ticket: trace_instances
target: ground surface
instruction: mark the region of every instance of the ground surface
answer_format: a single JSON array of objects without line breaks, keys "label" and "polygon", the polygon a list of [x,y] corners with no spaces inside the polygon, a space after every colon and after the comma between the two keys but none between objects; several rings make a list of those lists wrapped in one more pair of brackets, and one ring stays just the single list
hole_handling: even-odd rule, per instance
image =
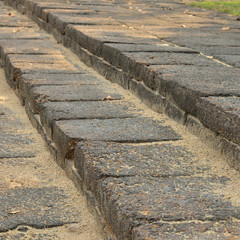
[{"label": "ground surface", "polygon": [[[76,56],[59,44],[49,35],[40,30],[27,18],[15,12],[13,16],[9,15],[10,10],[2,5],[2,23],[0,34],[1,57],[8,81],[25,103],[30,117],[47,141],[50,148],[56,143],[55,151],[62,166],[69,171],[69,165],[74,175],[73,180],[78,181],[109,224],[117,239],[132,239],[136,240],[157,239],[239,239],[240,211],[239,173],[228,166],[226,158],[189,133],[184,126],[178,124],[163,114],[154,112],[144,105],[129,92],[110,82],[80,62]],[[166,43],[146,33],[137,33],[132,29],[138,27],[162,34],[161,29],[157,31],[158,24],[155,20],[159,12],[157,8],[149,6],[149,1],[144,1],[139,6],[137,1],[131,6],[125,6],[124,1],[116,1],[116,6],[109,1],[85,2],[81,5],[60,0],[53,4],[29,1],[30,16],[52,33],[58,36],[65,30],[68,37],[65,43],[73,43],[76,52],[105,76],[112,76],[111,81],[125,83],[133,91],[146,96],[148,102],[158,108],[162,103],[166,111],[174,117],[179,114],[179,122],[190,124],[198,121],[190,114],[184,115],[174,104],[162,98],[154,92],[144,90],[138,70],[148,67],[161,73],[162,79],[148,78],[147,83],[153,87],[159,87],[157,83],[165,84],[158,90],[176,90],[171,92],[177,103],[182,102],[189,109],[209,109],[208,124],[219,129],[216,125],[232,118],[237,121],[239,97],[224,97],[226,93],[238,93],[239,68],[212,67],[217,63],[205,56],[201,56],[193,49]],[[74,194],[61,182],[51,185],[47,177],[39,175],[37,166],[32,171],[40,182],[37,189],[33,188],[33,183],[27,192],[23,189],[1,197],[8,212],[3,217],[2,224],[12,226],[17,223],[31,223],[33,227],[45,225],[50,226],[63,224],[77,222],[82,223],[78,213],[82,211],[75,206]],[[164,18],[169,14],[169,21],[165,22],[167,27],[173,21],[178,27],[173,32],[189,30],[189,26],[202,24],[206,21],[193,16],[185,17],[186,7],[177,3],[173,3],[173,8],[166,3],[161,9],[165,12]],[[192,90],[221,94],[205,98],[205,107],[194,104],[186,97],[190,95],[197,103],[199,96]],[[223,115],[223,121],[214,122],[211,114],[226,113],[214,108],[210,104],[225,107],[234,104],[235,108]],[[237,37],[234,31],[235,40],[231,41],[212,35],[220,47],[226,43],[236,45]],[[208,131],[199,124],[205,139],[214,136],[216,144],[221,143],[213,132]],[[120,71],[88,52],[104,56],[109,61],[127,72]],[[239,142],[238,128],[230,124],[232,128],[230,139]],[[36,155],[35,151],[22,152],[23,147],[17,151],[28,159]],[[10,131],[8,135],[11,143],[19,145],[18,137]],[[34,145],[32,138],[26,134],[21,144]],[[23,201],[23,209],[13,202],[17,197],[33,201]],[[168,41],[186,43],[189,35],[185,35],[184,39],[180,39],[176,36]],[[188,45],[193,47],[202,40],[197,36]],[[3,147],[4,153],[14,156],[15,152],[10,148]],[[184,88],[166,83],[175,81],[182,82]],[[27,218],[20,214],[28,206],[32,213],[27,212]],[[139,26],[139,22],[144,17],[149,26]],[[228,52],[231,48],[214,47],[216,51],[223,50]],[[68,20],[76,21],[74,26],[66,26]],[[132,27],[128,28],[119,23],[121,19]],[[223,128],[219,134],[226,135],[230,132]],[[138,77],[139,82],[129,77],[127,73]],[[4,121],[4,129],[9,129],[9,123]],[[37,195],[40,205],[33,205]],[[156,15],[145,15],[145,10]],[[218,29],[222,37],[222,24]],[[44,167],[50,168],[50,164],[44,163]],[[68,206],[69,198],[74,204]],[[118,23],[118,28],[109,25]],[[50,180],[55,175],[50,171]],[[158,18],[162,24],[166,20]],[[9,197],[14,206],[9,205]],[[208,49],[213,46],[203,45]],[[13,222],[11,216],[17,217]],[[47,206],[48,215],[44,210]],[[117,71],[122,73],[120,78]],[[189,24],[184,22],[188,18]],[[61,210],[59,214],[55,209]]]},{"label": "ground surface", "polygon": [[0,210],[0,240],[20,239],[45,240],[59,239],[64,240],[76,239],[81,239],[97,240],[102,239],[99,229],[93,217],[88,210],[86,204],[86,200],[75,188],[72,182],[66,177],[64,172],[59,168],[46,148],[42,139],[37,132],[32,126],[24,110],[15,94],[6,83],[2,68],[0,71]]}]

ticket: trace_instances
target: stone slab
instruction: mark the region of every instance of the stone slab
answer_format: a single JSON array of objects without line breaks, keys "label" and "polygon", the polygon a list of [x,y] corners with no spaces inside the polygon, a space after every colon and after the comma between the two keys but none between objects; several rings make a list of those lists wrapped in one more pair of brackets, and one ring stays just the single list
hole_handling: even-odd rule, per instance
[{"label": "stone slab", "polygon": [[49,55],[36,56],[32,55],[23,55],[11,54],[6,56],[5,63],[6,73],[8,78],[13,81],[16,82],[20,75],[24,73],[33,73],[37,72],[46,73],[77,73],[82,70],[80,69],[79,69],[68,61],[59,55],[56,55],[56,58],[48,59]]},{"label": "stone slab", "polygon": [[105,85],[105,83],[101,79],[94,75],[87,74],[86,75],[84,71],[82,73],[68,74],[63,74],[65,73],[60,74],[56,73],[57,74],[42,74],[37,72],[32,74],[22,74],[18,79],[17,83],[22,96],[26,97],[30,95],[31,88],[34,87],[38,86],[59,85],[72,85],[70,84],[77,85]]},{"label": "stone slab", "polygon": [[98,119],[121,118],[127,118],[136,117],[140,115],[143,111],[139,110],[132,104],[128,102],[122,101],[86,101],[84,102],[51,102],[45,103],[41,106],[40,113],[41,122],[49,136],[51,137],[52,131],[52,127],[54,122],[59,120],[82,119]]},{"label": "stone slab", "polygon": [[30,95],[26,97],[29,101],[32,107],[35,112],[39,112],[40,104],[47,102],[55,102],[76,101],[101,101],[110,96],[112,100],[119,100],[124,97],[114,88],[107,85],[75,85],[74,87],[71,85],[49,85],[47,86],[39,86],[31,88]]},{"label": "stone slab", "polygon": [[217,59],[234,67],[239,68],[240,68],[240,55],[216,55],[218,56],[213,56]]},{"label": "stone slab", "polygon": [[14,229],[20,225],[31,226],[38,229],[42,228],[51,227],[61,226],[65,224],[70,223],[79,222],[81,219],[79,211],[68,204],[69,197],[62,189],[54,187],[44,187],[40,188],[18,188],[7,190],[0,190],[0,201],[1,209],[3,209],[0,214],[0,231],[2,232],[6,231],[10,229]]},{"label": "stone slab", "polygon": [[150,54],[151,53],[155,54],[166,53],[199,53],[194,50],[186,48],[181,47],[177,47],[173,45],[159,41],[159,43],[155,44],[138,44],[130,43],[132,44],[110,43],[104,43],[102,47],[102,55],[105,60],[114,65],[120,67],[119,62],[119,57],[126,52],[129,53],[137,53],[142,54],[146,53]]},{"label": "stone slab", "polygon": [[190,113],[196,116],[197,107],[196,106],[199,96],[205,96],[234,95],[238,96],[240,91],[239,78],[239,70],[236,69],[218,65],[216,67],[198,66],[162,66],[164,65],[158,66],[157,65],[148,67],[153,71],[154,71],[158,74],[158,78],[152,79],[145,79],[145,84],[149,86],[158,84],[159,92],[161,95],[165,96],[172,101],[178,106],[185,111]]},{"label": "stone slab", "polygon": [[2,39],[6,40],[7,39],[16,39],[14,40],[21,39],[47,39],[49,38],[45,35],[39,32],[37,32],[31,28],[19,27],[14,28],[14,27],[5,27],[1,29],[0,37],[0,41]]},{"label": "stone slab", "polygon": [[[62,34],[66,33],[65,32],[65,27],[70,24],[79,25],[99,25],[97,26],[104,25],[118,25],[119,27],[119,23],[115,20],[103,15],[95,14],[94,15],[95,11],[89,10],[81,10],[77,11],[50,11],[48,15],[48,20],[49,24],[50,24]],[[47,14],[44,10],[43,15]]]},{"label": "stone slab", "polygon": [[79,142],[75,148],[74,159],[75,166],[87,187],[94,192],[96,192],[96,184],[103,178],[110,177],[138,176],[147,177],[145,176],[154,177],[165,177],[188,176],[193,176],[191,175],[202,173],[209,169],[209,166],[205,165],[200,166],[199,161],[190,151],[183,147],[176,144],[170,143],[135,144],[130,144],[114,143],[95,141]]},{"label": "stone slab", "polygon": [[26,158],[30,157],[34,157],[36,153],[27,149],[23,149],[26,145],[30,146],[34,143],[33,142],[31,135],[25,132],[26,130],[21,122],[12,115],[10,110],[0,107],[0,111],[5,114],[1,115],[0,116],[0,158],[13,158],[26,157]]},{"label": "stone slab", "polygon": [[162,240],[173,239],[177,240],[188,239],[194,239],[198,240],[205,239],[205,240],[209,239],[223,240],[234,239],[238,239],[240,235],[240,230],[239,232],[240,225],[240,221],[223,221],[221,222],[193,222],[173,223],[159,222],[147,224],[142,225],[133,229],[133,240]]},{"label": "stone slab", "polygon": [[[215,63],[211,60],[199,55],[200,54],[186,53],[162,52],[156,52],[158,53],[152,52],[148,53],[144,52],[145,53],[140,52],[142,53],[123,53],[124,58],[121,63],[122,67],[123,63],[128,64],[131,62],[140,63],[148,65],[183,65],[210,66],[214,64]],[[130,59],[130,62],[125,60]]]},{"label": "stone slab", "polygon": [[198,112],[197,116],[202,123],[208,128],[222,136],[240,145],[240,134],[239,136],[240,130],[240,97],[208,97],[206,98],[201,98],[201,99],[198,105]]},{"label": "stone slab", "polygon": [[220,48],[219,46],[205,46],[201,45],[198,47],[201,52],[209,56],[227,55],[234,55],[238,52],[240,52],[240,46],[224,46],[224,48]]},{"label": "stone slab", "polygon": [[27,237],[31,237],[32,240],[50,240],[57,239],[57,235],[56,234],[40,233],[32,234],[31,232],[30,234],[23,232],[28,228],[24,227],[20,227],[18,228],[19,233],[14,234],[8,233],[0,234],[0,240],[17,240],[27,238]]},{"label": "stone slab", "polygon": [[240,219],[240,208],[234,206],[226,199],[221,195],[217,193],[218,188],[220,190],[225,187],[230,179],[223,177],[195,177],[155,178],[145,178],[141,176],[135,177],[114,178],[110,177],[105,179],[103,178],[98,187],[98,192],[96,196],[104,214],[120,239],[130,239],[131,233],[131,229],[145,223],[156,221],[179,222],[195,220],[196,221],[213,221],[230,220],[233,218]]},{"label": "stone slab", "polygon": [[27,54],[46,55],[61,55],[61,52],[57,49],[55,45],[49,43],[45,43],[47,42],[43,40],[18,40],[17,42],[14,40],[2,41],[1,44],[1,51],[2,57],[6,55],[7,54]]},{"label": "stone slab", "polygon": [[79,141],[86,140],[97,140],[102,141],[134,143],[142,142],[165,141],[178,140],[182,138],[169,126],[164,126],[163,122],[154,120],[150,118],[123,118],[121,119],[106,119],[72,120],[59,121],[55,122],[53,129],[53,139],[55,143],[60,149],[62,154],[68,158],[72,158],[74,152],[75,146]]},{"label": "stone slab", "polygon": [[101,56],[101,52],[102,44],[107,42],[108,43],[142,43],[140,44],[158,42],[160,41],[157,38],[146,34],[135,31],[130,30],[126,27],[122,27],[110,26],[106,25],[99,28],[99,26],[69,25],[66,29],[66,36],[70,38],[78,43],[83,47],[89,50],[92,53]]}]

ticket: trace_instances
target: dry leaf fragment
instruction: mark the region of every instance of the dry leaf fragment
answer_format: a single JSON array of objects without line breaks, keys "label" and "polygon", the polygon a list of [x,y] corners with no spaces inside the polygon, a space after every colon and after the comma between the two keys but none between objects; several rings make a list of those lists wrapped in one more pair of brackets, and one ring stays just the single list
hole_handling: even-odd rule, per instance
[{"label": "dry leaf fragment", "polygon": [[225,31],[230,30],[230,27],[224,27],[223,26],[222,31]]},{"label": "dry leaf fragment", "polygon": [[11,214],[15,214],[21,212],[20,210],[14,210],[7,213]]},{"label": "dry leaf fragment", "polygon": [[187,26],[186,25],[182,25],[183,28],[187,28]]},{"label": "dry leaf fragment", "polygon": [[112,97],[110,96],[106,96],[108,97],[103,98],[102,101],[111,100],[112,100]]}]

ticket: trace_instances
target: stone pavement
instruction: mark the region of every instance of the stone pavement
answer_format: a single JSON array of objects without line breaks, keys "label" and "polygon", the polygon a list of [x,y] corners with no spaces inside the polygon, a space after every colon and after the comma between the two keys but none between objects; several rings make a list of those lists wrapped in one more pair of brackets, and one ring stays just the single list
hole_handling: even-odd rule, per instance
[{"label": "stone pavement", "polygon": [[84,63],[93,68],[106,78],[121,85],[132,92],[146,104],[157,112],[164,113],[186,126],[195,134],[206,136],[205,130],[210,130],[212,137],[204,140],[223,153],[228,157],[230,165],[236,169],[240,169],[239,126],[239,99],[240,85],[239,75],[240,47],[239,34],[240,24],[236,17],[217,12],[191,7],[178,0],[173,1],[167,0],[160,1],[154,0],[127,1],[121,0],[100,0],[96,1],[86,0],[47,0],[43,1],[33,0],[5,0],[10,4],[33,19],[39,26],[55,36],[58,42],[71,49]]},{"label": "stone pavement", "polygon": [[7,84],[4,78],[4,71],[0,68],[0,165],[0,240],[20,240],[24,239],[41,240],[48,240],[83,239],[94,240],[104,239],[101,235],[101,231],[94,217],[87,209],[86,199],[78,193],[72,182],[67,178],[62,170],[56,164],[45,146],[43,141],[37,132],[31,124],[24,110],[15,94]]},{"label": "stone pavement", "polygon": [[[98,71],[104,78],[78,61],[78,58],[56,42],[48,35],[36,27],[29,19],[6,7],[1,2],[0,51],[1,59],[9,85],[16,90],[33,124],[43,136],[56,160],[96,209],[96,213],[105,218],[105,229],[110,228],[115,235],[109,239],[240,239],[240,210],[239,173],[226,165],[226,160],[239,171],[239,69],[228,60],[238,58],[239,41],[237,33],[239,26],[232,18],[222,14],[187,7],[177,2],[139,1],[135,2],[87,1],[8,1],[21,12],[26,13],[43,28],[54,35],[56,39],[72,50],[84,63]],[[160,113],[165,113],[196,133],[211,140],[214,145],[228,156],[227,158],[200,142],[198,138],[188,133],[185,128]],[[128,92],[121,89],[113,83],[119,84],[126,89],[130,90],[144,102],[158,113],[154,113],[145,107]],[[223,26],[229,26],[230,30],[223,30]],[[114,83],[107,82],[105,78],[109,79]]]}]

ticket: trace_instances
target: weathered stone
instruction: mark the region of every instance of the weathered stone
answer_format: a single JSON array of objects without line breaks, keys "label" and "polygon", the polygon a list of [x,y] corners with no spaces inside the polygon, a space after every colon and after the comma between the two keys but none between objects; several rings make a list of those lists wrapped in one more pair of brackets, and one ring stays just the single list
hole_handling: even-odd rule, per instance
[{"label": "weathered stone", "polygon": [[47,132],[50,138],[52,133],[52,128],[54,121],[62,120],[75,119],[98,119],[121,118],[126,118],[135,117],[139,116],[142,111],[138,109],[132,104],[127,102],[119,101],[81,101],[79,102],[50,102],[46,103],[41,106],[40,113],[41,121]]},{"label": "weathered stone", "polygon": [[206,171],[209,167],[207,166],[199,166],[199,159],[196,159],[193,154],[183,147],[170,143],[137,144],[131,144],[113,143],[96,141],[78,142],[75,151],[74,158],[75,166],[87,187],[92,191],[96,193],[96,184],[103,178],[111,176],[112,177],[137,176],[162,177],[190,176],[196,174]]},{"label": "weathered stone", "polygon": [[67,74],[61,73],[63,74],[42,74],[37,72],[32,74],[24,74],[20,76],[17,82],[22,96],[26,97],[30,95],[31,88],[34,87],[38,86],[59,85],[72,85],[70,84],[77,85],[104,85],[105,83],[99,78],[95,75],[84,74],[83,70],[82,73]]},{"label": "weathered stone", "polygon": [[202,98],[197,107],[198,108],[198,112],[197,116],[202,123],[213,131],[217,133],[238,144],[240,144],[240,134],[239,136],[240,130],[240,97],[205,97],[207,98]]},{"label": "weathered stone", "polygon": [[234,67],[239,68],[240,68],[240,56],[238,55],[216,55],[218,56],[213,56],[217,59]]},{"label": "weathered stone", "polygon": [[220,240],[237,239],[240,235],[240,230],[239,232],[240,225],[239,221],[224,221],[220,222],[185,222],[173,223],[159,222],[147,224],[142,225],[133,229],[133,240],[154,240],[173,239],[177,240],[188,239],[194,239],[198,240],[202,239],[209,240],[213,239]]},{"label": "weathered stone", "polygon": [[163,97],[159,94],[153,91],[147,87],[141,82],[136,81],[136,80],[133,79],[129,81],[129,87],[130,91],[134,93],[141,101],[154,110],[160,113],[162,113],[164,112],[165,98]]},{"label": "weathered stone", "polygon": [[[0,41],[2,39],[16,39],[14,40],[21,39],[47,39],[49,38],[45,35],[41,33],[36,31],[31,28],[18,27],[14,28],[14,27],[5,27],[1,29],[0,37]],[[23,30],[24,28],[24,32]],[[26,30],[27,28],[27,32]]]},{"label": "weathered stone", "polygon": [[0,116],[0,158],[10,158],[29,157],[33,157],[35,156],[35,152],[29,151],[27,149],[23,149],[26,144],[30,146],[30,145],[34,144],[30,136],[30,134],[24,133],[24,125],[15,118],[12,114],[10,110],[6,109],[1,109],[0,111],[5,114],[1,115]]},{"label": "weathered stone", "polygon": [[122,95],[113,87],[108,87],[105,85],[74,85],[74,89],[72,85],[52,85],[50,86],[39,86],[31,88],[30,95],[26,97],[29,101],[32,107],[35,112],[39,112],[39,105],[45,102],[55,102],[76,101],[101,101],[108,97],[112,100],[118,100],[122,99]]},{"label": "weathered stone", "polygon": [[45,42],[47,41],[42,40],[38,39],[40,40],[18,40],[17,42],[14,40],[2,41],[1,44],[0,48],[1,50],[2,58],[7,54],[27,54],[46,55],[61,55],[61,53],[53,44],[47,43]]},{"label": "weathered stone", "polygon": [[57,30],[62,34],[65,34],[65,30],[66,26],[70,24],[79,25],[119,25],[119,22],[109,18],[108,16],[94,15],[94,11],[89,10],[85,9],[87,10],[70,11],[66,11],[56,12],[51,11],[48,16],[49,23]]},{"label": "weathered stone", "polygon": [[240,219],[240,208],[234,206],[228,201],[223,199],[216,191],[225,187],[230,179],[223,177],[200,177],[148,178],[144,177],[133,177],[115,178],[109,177],[101,181],[98,187],[97,197],[99,201],[102,211],[119,237],[119,239],[130,239],[132,228],[147,222],[160,221],[176,222],[193,220],[210,221],[229,220],[233,218]]},{"label": "weathered stone", "polygon": [[74,120],[59,121],[55,122],[53,129],[53,139],[56,144],[59,148],[64,156],[68,158],[72,158],[74,152],[75,146],[79,141],[84,140],[94,140],[107,141],[132,143],[143,142],[163,141],[172,140],[177,140],[182,138],[176,133],[170,127],[162,125],[161,121],[157,121],[149,118],[123,118],[121,119],[116,119]]},{"label": "weathered stone", "polygon": [[75,66],[65,59],[60,55],[55,55],[57,56],[50,55],[52,58],[49,57],[49,55],[37,56],[33,55],[23,55],[11,54],[6,56],[5,62],[6,68],[6,73],[8,78],[13,81],[16,82],[20,75],[24,73],[32,73],[36,72],[47,73],[76,73],[80,71],[75,67]]},{"label": "weathered stone", "polygon": [[106,25],[101,27],[101,29],[97,26],[77,26],[71,25],[66,28],[66,36],[76,41],[83,47],[89,50],[92,53],[101,56],[102,48],[102,44],[107,42],[118,43],[150,43],[154,42],[156,43],[159,41],[155,37],[149,36],[149,35],[131,31],[126,27],[120,27],[116,28],[116,26],[110,26]]},{"label": "weathered stone", "polygon": [[32,226],[36,228],[52,227],[61,226],[68,223],[72,223],[80,220],[81,219],[79,211],[71,206],[69,206],[68,201],[70,198],[62,189],[54,187],[45,187],[41,188],[18,188],[2,191],[0,191],[0,198],[1,208],[5,210],[0,212],[0,218],[1,222],[0,229],[1,232],[6,231],[10,229],[14,229],[18,226],[23,225]]},{"label": "weathered stone", "polygon": [[[159,56],[161,52],[162,53],[189,53],[187,54],[194,53],[199,53],[195,51],[187,48],[180,47],[176,47],[170,44],[167,44],[163,42],[160,42],[156,44],[134,44],[108,43],[104,43],[102,47],[102,55],[105,60],[114,65],[118,67],[121,67],[120,62],[120,57],[126,56],[124,57],[130,56],[129,53],[137,54],[137,53],[142,55],[145,54],[153,54]],[[145,58],[143,62],[147,60]],[[124,55],[127,54],[129,55]]]},{"label": "weathered stone", "polygon": [[[158,81],[159,85],[159,91],[162,95],[167,97],[171,101],[175,102],[177,106],[178,106],[185,111],[190,113],[196,116],[197,109],[196,104],[199,100],[199,96],[217,95],[239,95],[240,85],[238,84],[239,74],[239,70],[219,65],[215,67],[193,66],[159,66],[150,66],[149,68],[157,73],[158,73],[158,78],[144,79],[146,85],[153,84]],[[229,73],[232,76],[229,79]]]}]

